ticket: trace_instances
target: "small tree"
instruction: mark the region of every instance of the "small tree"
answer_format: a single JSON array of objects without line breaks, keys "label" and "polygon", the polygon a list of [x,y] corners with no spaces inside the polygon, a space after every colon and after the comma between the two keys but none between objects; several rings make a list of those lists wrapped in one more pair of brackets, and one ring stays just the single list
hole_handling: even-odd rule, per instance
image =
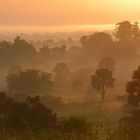
[{"label": "small tree", "polygon": [[132,80],[127,83],[127,88],[126,88],[128,95],[128,99],[127,97],[128,103],[128,105],[138,107],[140,102],[140,65],[137,70],[133,72]]},{"label": "small tree", "polygon": [[94,88],[99,92],[100,92],[102,96],[102,100],[104,101],[106,93],[106,90],[109,88],[113,88],[114,86],[115,79],[113,77],[112,71],[111,71],[107,69],[99,68],[101,69],[97,69],[95,75],[94,74],[91,78],[92,80],[92,84],[93,88]]}]

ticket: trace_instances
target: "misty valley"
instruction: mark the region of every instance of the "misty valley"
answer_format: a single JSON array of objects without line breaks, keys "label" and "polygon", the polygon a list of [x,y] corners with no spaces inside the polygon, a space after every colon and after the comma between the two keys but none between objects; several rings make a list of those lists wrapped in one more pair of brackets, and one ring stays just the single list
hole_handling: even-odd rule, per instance
[{"label": "misty valley", "polygon": [[139,23],[137,22],[132,23],[128,21],[124,21],[116,24],[111,31],[67,33],[62,35],[59,39],[59,33],[54,33],[56,37],[46,34],[42,36],[37,34],[32,37],[32,40],[28,38],[30,36],[21,35],[15,36],[13,40],[8,39],[8,34],[5,38],[1,33],[0,52],[0,139],[5,140],[140,140],[140,56],[140,32]]}]

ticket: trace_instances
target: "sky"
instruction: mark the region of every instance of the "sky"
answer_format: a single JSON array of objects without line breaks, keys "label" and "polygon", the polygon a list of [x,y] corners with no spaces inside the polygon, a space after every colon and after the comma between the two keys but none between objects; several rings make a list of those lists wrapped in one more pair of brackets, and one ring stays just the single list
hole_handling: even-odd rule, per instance
[{"label": "sky", "polygon": [[114,24],[121,21],[126,20],[135,21],[139,21],[140,15],[140,0],[0,0],[0,26],[63,26],[78,25],[109,24]]}]

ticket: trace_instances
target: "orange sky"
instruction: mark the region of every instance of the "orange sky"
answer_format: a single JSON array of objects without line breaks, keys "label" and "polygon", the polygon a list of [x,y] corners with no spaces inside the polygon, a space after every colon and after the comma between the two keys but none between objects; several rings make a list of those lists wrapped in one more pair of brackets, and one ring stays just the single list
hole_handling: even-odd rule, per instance
[{"label": "orange sky", "polygon": [[140,15],[140,0],[0,0],[0,25],[32,25],[36,26],[49,25],[53,26],[62,25],[71,25],[92,24],[113,24],[120,21],[125,20],[135,21],[135,20],[139,21]]}]

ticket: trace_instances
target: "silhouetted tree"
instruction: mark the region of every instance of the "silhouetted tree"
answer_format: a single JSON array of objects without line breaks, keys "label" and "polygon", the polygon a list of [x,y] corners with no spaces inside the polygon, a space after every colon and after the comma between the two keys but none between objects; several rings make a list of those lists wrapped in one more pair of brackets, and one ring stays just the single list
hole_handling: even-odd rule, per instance
[{"label": "silhouetted tree", "polygon": [[69,69],[66,63],[57,63],[56,66],[55,66],[53,71],[55,72],[55,82],[57,85],[61,85],[66,84],[69,71]]},{"label": "silhouetted tree", "polygon": [[50,57],[51,50],[50,52],[51,48],[50,50],[49,46],[45,46],[41,48],[39,52],[39,55],[47,58],[49,55]]},{"label": "silhouetted tree", "polygon": [[132,24],[128,21],[122,21],[124,22],[120,22],[116,24],[116,30],[115,28],[116,33],[116,37],[121,40],[131,40],[132,38],[132,29],[131,31],[132,27]]},{"label": "silhouetted tree", "polygon": [[28,111],[25,113],[23,112],[22,116],[23,116],[27,124],[29,124],[30,129],[34,131],[35,130],[48,130],[55,127],[57,118],[56,119],[56,114],[52,112],[52,110],[47,108],[45,105],[40,102],[40,97],[38,96],[32,97],[28,96],[24,104],[24,106],[28,106],[27,107],[25,111]]},{"label": "silhouetted tree", "polygon": [[112,38],[108,33],[100,32],[98,32],[91,35],[87,36],[82,36],[80,40],[80,42],[81,42],[83,47],[85,47],[89,48],[90,47],[91,48],[98,47],[96,46],[100,47],[109,46],[113,43],[113,39]]},{"label": "silhouetted tree", "polygon": [[12,42],[4,41],[0,43],[0,65],[1,67],[6,66],[10,67],[9,66],[17,64],[21,65],[22,64],[26,64],[26,65],[34,62],[36,57],[37,53],[36,49],[31,45],[33,44],[28,43],[26,40],[22,39],[18,36],[17,36],[14,41],[15,42]]},{"label": "silhouetted tree", "polygon": [[6,97],[8,96],[4,93],[0,93],[0,127],[1,131],[16,133],[20,131],[33,131],[33,132],[37,131],[54,129],[54,128],[56,125],[57,118],[55,113],[51,112],[53,111],[49,109],[43,105],[40,101],[40,100],[39,96],[33,97],[29,97],[23,102],[17,102],[12,99],[13,98]]},{"label": "silhouetted tree", "polygon": [[128,106],[125,106],[125,112],[127,112],[123,118],[122,117],[121,122],[123,125],[124,123],[126,127],[123,127],[123,131],[127,131],[125,133],[127,132],[131,138],[131,139],[135,139],[137,140],[139,139],[140,123],[140,107],[139,109],[140,101],[140,66],[138,66],[137,71],[136,69],[133,73],[132,80],[128,82],[126,87],[127,95],[127,100],[126,105]]},{"label": "silhouetted tree", "polygon": [[56,138],[60,139],[64,138],[65,140],[66,138],[73,139],[93,139],[93,131],[91,123],[89,123],[86,119],[86,118],[71,116],[73,117],[57,117],[57,114],[40,102],[40,97],[38,96],[33,97],[29,96],[27,98],[24,102],[18,102],[9,97],[3,92],[1,92],[0,95],[0,132],[5,136],[10,133],[10,136],[21,134],[25,135],[29,133],[30,134],[34,134],[35,138],[38,134],[40,139],[42,132],[44,137],[44,132],[48,134],[50,134],[49,137],[51,139],[56,139]]},{"label": "silhouetted tree", "polygon": [[[80,41],[82,45],[82,49],[81,47],[82,53],[81,55],[85,54],[84,55],[83,57],[87,55],[89,59],[90,57],[93,58],[93,56],[96,60],[100,55],[105,56],[106,56],[107,51],[107,47],[109,49],[111,45],[112,47],[113,41],[113,40],[110,34],[103,32],[99,32],[92,34],[88,36],[82,36],[80,40]],[[84,57],[83,61],[85,59]]]},{"label": "silhouetted tree", "polygon": [[138,107],[140,102],[140,65],[137,70],[133,72],[132,80],[127,83],[127,88],[126,88],[128,95],[128,103],[131,107],[132,106]]},{"label": "silhouetted tree", "polygon": [[54,60],[58,60],[59,59],[60,60],[64,57],[66,53],[66,48],[68,48],[64,45],[60,46],[62,47],[55,47],[51,49],[51,56]]},{"label": "silhouetted tree", "polygon": [[133,26],[132,27],[132,31],[134,40],[137,41],[135,40],[139,39],[140,35],[140,31],[139,24],[138,22],[134,22]]},{"label": "silhouetted tree", "polygon": [[23,94],[27,95],[32,94],[30,95],[35,94],[39,94],[48,93],[52,90],[53,86],[53,81],[51,79],[51,75],[48,73],[33,69],[28,69],[26,70],[20,71],[16,73],[10,73],[7,77],[7,87],[9,92],[15,94]]},{"label": "silhouetted tree", "polygon": [[134,22],[133,25],[131,22],[127,21],[122,21],[124,22],[120,22],[116,24],[116,28],[115,31],[116,37],[120,40],[128,41],[135,40],[138,36],[139,38],[140,32],[139,27],[139,23],[138,22]]},{"label": "silhouetted tree", "polygon": [[101,69],[97,69],[95,75],[94,74],[91,78],[92,82],[93,89],[94,88],[101,93],[102,97],[103,102],[104,101],[106,93],[106,90],[109,88],[113,88],[114,86],[115,79],[113,77],[112,71],[111,71],[107,69],[99,68]]},{"label": "silhouetted tree", "polygon": [[36,51],[35,48],[31,45],[33,44],[28,43],[26,40],[22,39],[18,36],[15,38],[13,45],[12,43],[12,50],[14,53],[15,57],[18,57],[16,59],[20,60],[21,62],[25,62],[25,60],[29,60],[27,61],[33,60],[33,57],[34,59],[36,55]]}]

